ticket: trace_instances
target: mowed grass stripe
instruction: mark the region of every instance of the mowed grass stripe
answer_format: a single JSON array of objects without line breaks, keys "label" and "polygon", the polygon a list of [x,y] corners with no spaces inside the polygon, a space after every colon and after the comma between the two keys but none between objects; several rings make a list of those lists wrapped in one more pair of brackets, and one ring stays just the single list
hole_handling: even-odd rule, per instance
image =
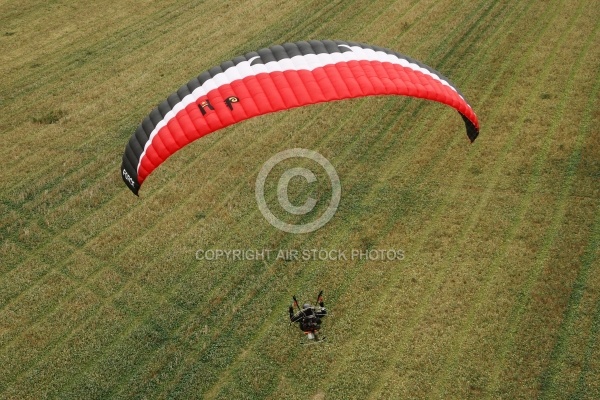
[{"label": "mowed grass stripe", "polygon": [[[34,111],[39,107],[43,110],[52,110],[57,101],[52,98],[50,91],[57,86],[67,90],[74,85],[80,85],[83,80],[90,82],[86,88],[78,88],[81,92],[65,98],[62,106],[67,113],[80,112],[83,99],[89,99],[85,90],[94,90],[98,82],[91,78],[100,76],[104,73],[110,72],[106,63],[118,61],[131,56],[130,51],[115,57],[113,47],[116,43],[131,44],[136,42],[130,36],[135,37],[137,32],[152,32],[151,27],[174,23],[178,15],[178,10],[160,9],[148,19],[143,19],[136,23],[132,23],[112,36],[102,35],[94,45],[85,49],[71,51],[70,47],[64,48],[64,52],[56,52],[56,65],[48,66],[44,69],[45,76],[41,83],[37,72],[24,76],[24,82],[34,82],[33,87],[29,88],[23,83],[17,81],[17,86],[26,92],[31,92],[30,96],[19,96],[17,102],[9,103],[19,108],[9,111],[16,115],[29,115],[28,109]],[[46,143],[45,131],[53,126],[40,126],[27,121],[21,121],[21,127],[27,130],[28,135],[21,134],[17,128],[12,135],[15,146],[7,149],[12,153],[19,151],[21,160],[25,161],[24,165],[30,164],[34,165],[38,158],[35,153],[39,143]],[[103,136],[89,135],[89,126],[84,128],[70,131],[71,135],[59,136],[54,137],[53,144],[64,144],[63,148],[69,148],[76,137],[80,141],[96,141]],[[82,63],[76,62],[80,56],[79,52],[88,52],[98,58],[108,52],[112,54],[112,59],[105,58],[96,63],[92,64],[87,61]],[[162,32],[156,32],[153,38],[146,36],[136,44],[144,48],[161,36]],[[98,102],[97,98],[86,107],[95,107]],[[28,151],[35,157],[24,158],[23,154]],[[106,113],[102,113],[105,118],[111,118]],[[86,115],[86,121],[89,125],[90,119]],[[62,46],[62,40],[56,43]],[[35,106],[32,110],[32,101]],[[120,39],[115,41],[115,36]],[[69,80],[64,78],[68,76]]]},{"label": "mowed grass stripe", "polygon": [[600,396],[600,388],[598,376],[599,374],[598,362],[600,353],[600,299],[596,304],[595,314],[592,323],[591,331],[586,345],[583,363],[578,379],[576,389],[573,396],[578,399],[585,398],[587,394],[591,398]]},{"label": "mowed grass stripe", "polygon": [[[471,337],[468,333],[474,334],[474,319],[484,314],[486,305],[485,300],[494,301],[489,295],[492,290],[491,285],[498,285],[495,277],[499,272],[504,261],[502,257],[506,252],[509,244],[519,232],[519,227],[526,222],[525,216],[532,203],[533,195],[539,191],[539,180],[542,169],[547,160],[551,145],[557,133],[558,127],[567,103],[573,94],[574,79],[581,65],[581,56],[586,53],[584,46],[575,64],[567,78],[560,83],[566,86],[560,90],[563,94],[560,105],[553,118],[554,124],[543,139],[543,145],[537,153],[530,180],[524,193],[521,197],[520,204],[515,213],[511,218],[512,223],[504,230],[505,236],[502,241],[503,246],[496,251],[496,256],[489,266],[479,289],[473,298],[472,305],[468,307],[466,317],[460,328],[449,341],[450,349],[447,356],[447,364],[440,368],[442,382],[435,386],[439,389],[453,386],[450,381],[458,369],[459,358],[467,354],[467,344],[461,339]],[[532,114],[525,112],[522,119]],[[516,129],[521,129],[522,123]],[[441,395],[436,391],[436,395]]]},{"label": "mowed grass stripe", "polygon": [[[580,159],[581,149],[590,130],[586,129],[580,131],[578,135],[575,148],[569,160],[569,165],[564,178],[564,182],[560,187],[557,202],[557,206],[553,210],[551,223],[543,238],[542,245],[538,252],[533,268],[519,292],[517,303],[513,307],[510,313],[508,331],[499,351],[500,357],[496,364],[497,367],[493,370],[492,381],[492,390],[487,394],[490,395],[498,390],[502,384],[500,374],[507,369],[508,357],[515,344],[515,337],[518,332],[522,319],[530,304],[532,289],[540,277],[540,274],[549,259],[549,255],[559,234],[559,229],[562,224],[570,193],[574,180],[576,167]],[[578,11],[584,10],[582,5]]]},{"label": "mowed grass stripe", "polygon": [[[537,376],[536,383],[539,389],[539,398],[555,398],[560,396],[572,398],[595,398],[599,392],[597,358],[593,352],[598,343],[598,306],[600,302],[598,291],[600,280],[598,276],[598,212],[598,203],[590,212],[586,212],[585,216],[594,222],[590,233],[582,253],[574,252],[573,256],[579,255],[575,279],[564,282],[569,289],[560,294],[566,304],[564,308],[555,310],[558,327],[547,352],[549,360],[544,366],[544,370]],[[571,203],[570,210],[565,219],[565,225],[573,224],[570,220],[576,206]],[[530,336],[521,332],[516,340],[518,349],[518,343],[524,341],[520,336]],[[572,243],[568,243],[553,251],[557,253]],[[530,306],[527,315],[532,314],[537,310]],[[559,263],[565,267],[571,266]],[[541,275],[547,275],[546,270]],[[535,286],[544,285],[539,283]]]},{"label": "mowed grass stripe", "polygon": [[[173,2],[169,4],[165,3],[161,9],[146,7],[140,10],[135,2],[124,2],[117,4],[106,2],[98,2],[94,5],[81,5],[77,7],[65,7],[55,4],[48,5],[43,2],[31,6],[18,17],[10,17],[6,23],[7,25],[14,24],[18,29],[7,41],[7,50],[5,54],[12,62],[2,65],[7,69],[2,73],[9,74],[8,69],[14,69],[13,73],[23,80],[18,82],[12,76],[8,84],[13,84],[17,91],[7,89],[8,94],[17,97],[29,89],[23,84],[29,84],[35,87],[46,82],[34,82],[34,77],[39,76],[40,72],[21,70],[25,67],[38,68],[42,65],[48,65],[51,69],[40,71],[44,74],[52,73],[59,74],[58,66],[50,62],[47,57],[52,54],[53,46],[71,46],[78,41],[83,45],[87,42],[80,42],[82,37],[95,41],[106,39],[105,33],[116,33],[111,30],[114,26],[124,26],[124,29],[115,32],[140,30],[144,25],[159,24],[161,17],[166,18],[172,12],[177,12],[187,6]],[[138,11],[135,21],[130,17],[133,10]],[[45,35],[39,35],[42,29],[46,30]],[[3,12],[1,19],[5,19],[7,14]],[[11,45],[18,41],[19,45]]]},{"label": "mowed grass stripe", "polygon": [[[393,326],[401,325],[399,324],[406,325],[401,323],[401,319],[397,318],[395,319],[399,322],[397,322],[397,325],[391,325],[385,322],[380,323],[380,325],[385,326],[390,328],[388,329],[397,329]],[[409,379],[405,379],[410,382],[416,386],[415,378],[414,376]],[[419,318],[410,319],[413,321],[413,324],[416,324]],[[430,349],[425,349],[425,353],[420,353],[424,355],[428,354],[427,353],[427,350],[431,350],[433,348],[428,348]],[[434,383],[425,377],[422,379],[425,379],[430,384]],[[386,321],[392,318],[393,317],[386,317]],[[428,386],[423,386],[420,388],[424,389]],[[397,303],[392,302],[391,301],[390,305],[395,304]],[[463,205],[464,207],[468,206],[468,203]],[[406,388],[406,386],[410,386],[410,384],[402,387]],[[437,214],[434,215],[438,215],[438,219],[441,217]],[[402,373],[406,375],[406,371]],[[401,308],[397,310],[402,310],[402,308]],[[416,280],[412,282],[417,282]],[[383,382],[383,379],[380,381]],[[439,235],[435,235],[433,236],[437,236]],[[470,193],[469,196],[471,195]],[[409,284],[410,286],[410,281]],[[385,312],[384,315],[386,314]]]},{"label": "mowed grass stripe", "polygon": [[[530,268],[524,270],[516,288],[523,282],[530,283],[529,278],[532,271],[538,276],[530,285],[528,298],[521,292],[516,292],[525,304],[523,314],[518,317],[522,321],[511,340],[515,343],[509,352],[511,365],[516,360],[520,361],[520,369],[508,368],[502,375],[502,392],[510,392],[518,388],[538,394],[540,377],[548,363],[552,363],[552,348],[560,327],[560,315],[564,312],[570,293],[570,288],[580,267],[579,256],[584,249],[586,237],[589,233],[589,221],[593,220],[592,206],[587,199],[576,196],[577,186],[581,185],[583,176],[573,178],[566,206],[561,217],[562,221],[553,243],[548,245],[546,233],[554,226],[556,215],[552,212],[555,208],[562,207],[559,188],[570,173],[572,152],[577,153],[579,125],[584,116],[578,110],[585,110],[594,71],[598,69],[597,63],[589,60],[599,59],[590,54],[582,63],[584,67],[575,74],[579,85],[574,91],[561,125],[558,129],[562,136],[571,135],[568,139],[557,141],[552,150],[552,157],[544,168],[544,185],[540,186],[541,195],[537,196],[529,218],[529,224],[523,227],[519,237],[529,237],[527,241],[534,244],[536,251],[527,250],[528,255],[509,256],[517,266],[522,265],[521,259],[526,260]],[[587,17],[589,13],[584,11],[585,21],[579,22],[575,31],[579,31],[580,39],[572,38],[579,45],[584,43],[594,29],[585,27],[590,23],[596,24],[597,18]],[[573,383],[568,386],[573,386],[578,364],[574,361],[571,368],[565,369],[560,378]],[[585,343],[575,344],[580,338],[576,335],[571,338],[574,343],[568,359],[577,360]],[[577,321],[575,331],[584,331],[590,320],[582,315]],[[533,231],[542,221],[547,231],[534,236]],[[588,140],[583,149],[593,148],[594,140]],[[583,166],[582,171],[589,170],[589,166]],[[543,256],[547,259],[543,262],[538,258]],[[531,351],[532,344],[537,351]],[[560,158],[557,164],[557,152]]]},{"label": "mowed grass stripe", "polygon": [[[473,390],[480,391],[485,384],[485,376],[486,375],[482,374],[483,378],[482,377],[478,378],[480,382],[476,382],[471,381],[471,386]],[[460,371],[463,377],[469,370],[464,367],[469,367],[473,368],[473,366],[463,363],[460,363],[460,367],[464,369]],[[470,354],[479,354],[472,349],[469,349]],[[457,388],[457,383],[459,382],[454,381],[454,384],[450,387]],[[477,370],[473,372],[476,373],[475,374],[482,370]],[[481,343],[482,346],[489,342],[484,342],[486,343]],[[490,358],[493,358],[491,354],[490,353]],[[474,271],[472,271],[470,275],[472,275]],[[485,372],[485,368],[481,369]],[[450,372],[446,368],[445,371]],[[496,330],[500,329],[497,326]],[[491,359],[490,361],[492,364],[493,362]],[[481,231],[485,232],[485,229]],[[514,262],[510,263],[514,265]],[[470,356],[469,359],[473,359]],[[440,370],[444,370],[441,368],[440,366]],[[447,392],[446,395],[450,395]],[[461,274],[456,274],[459,276]],[[458,303],[461,304],[463,303]],[[489,346],[484,346],[487,347]]]},{"label": "mowed grass stripe", "polygon": [[[564,392],[565,387],[558,384],[563,380],[560,373],[564,367],[565,359],[570,351],[570,341],[579,334],[574,325],[582,318],[583,311],[581,307],[583,299],[589,289],[588,282],[591,276],[591,271],[597,258],[600,227],[600,214],[598,214],[589,239],[588,245],[581,259],[581,266],[572,287],[568,304],[565,311],[554,347],[550,358],[551,362],[540,377],[541,389],[540,398],[550,398]],[[600,79],[597,79],[594,87],[589,96],[585,114],[581,120],[580,133],[578,137],[578,144],[571,158],[571,168],[569,172],[574,173],[577,167],[584,143],[591,131],[591,113],[597,108]],[[594,35],[589,35],[590,45],[593,41]],[[598,296],[590,294],[593,298]]]},{"label": "mowed grass stripe", "polygon": [[451,256],[450,258],[452,258]]}]

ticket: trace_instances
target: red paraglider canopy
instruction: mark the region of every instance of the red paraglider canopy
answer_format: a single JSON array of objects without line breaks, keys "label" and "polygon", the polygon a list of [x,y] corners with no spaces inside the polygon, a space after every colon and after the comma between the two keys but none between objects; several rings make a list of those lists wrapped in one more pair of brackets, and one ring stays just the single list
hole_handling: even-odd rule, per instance
[{"label": "red paraglider canopy", "polygon": [[121,171],[123,180],[136,195],[147,176],[171,155],[194,140],[225,127],[255,116],[315,103],[375,95],[398,95],[411,96],[440,102],[455,108],[464,119],[469,139],[473,142],[480,131],[477,117],[460,92],[439,72],[408,57],[384,48],[358,43],[326,40],[291,43],[264,49],[241,56],[206,71],[173,94],[146,117],[131,138],[125,149]]}]

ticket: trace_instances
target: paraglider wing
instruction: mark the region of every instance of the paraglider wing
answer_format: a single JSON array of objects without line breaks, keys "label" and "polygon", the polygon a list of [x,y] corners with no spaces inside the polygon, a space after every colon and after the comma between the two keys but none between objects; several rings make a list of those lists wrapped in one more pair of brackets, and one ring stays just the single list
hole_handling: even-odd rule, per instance
[{"label": "paraglider wing", "polygon": [[469,139],[473,142],[479,133],[479,124],[475,114],[460,92],[439,72],[408,57],[387,49],[360,43],[326,40],[291,43],[266,48],[236,58],[204,72],[171,95],[145,118],[126,145],[121,171],[122,179],[137,196],[140,186],[149,174],[171,155],[194,140],[232,124],[260,115],[315,103],[375,95],[398,95],[411,96],[440,102],[455,108],[464,119]]}]

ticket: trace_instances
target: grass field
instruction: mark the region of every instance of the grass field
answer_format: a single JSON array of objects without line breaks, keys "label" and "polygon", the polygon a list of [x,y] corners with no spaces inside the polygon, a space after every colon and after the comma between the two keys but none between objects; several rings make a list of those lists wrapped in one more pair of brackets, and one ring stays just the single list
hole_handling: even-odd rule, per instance
[{"label": "grass field", "polygon": [[[495,1],[419,0],[330,1],[147,1],[91,2],[2,0],[0,10],[0,399],[82,398],[363,399],[600,399],[600,4],[597,0]],[[137,199],[122,182],[119,171],[124,146],[142,118],[171,93],[197,74],[237,55],[271,45],[309,39],[337,39],[377,44],[411,56],[446,74],[466,96],[481,120],[481,135],[471,146],[458,113],[441,104],[400,97],[377,97],[315,105],[256,118],[205,137],[175,154],[147,179]],[[267,222],[256,205],[254,186],[258,171],[271,155],[295,147],[319,151],[336,167],[343,188],[339,210],[328,224],[313,233],[294,235],[278,231]],[[404,260],[197,260],[198,249],[392,249],[402,249]],[[302,332],[287,323],[287,307],[293,294],[310,301],[323,288],[330,315],[324,323],[325,344],[301,347]],[[305,187],[297,187],[293,197],[302,204]]]}]

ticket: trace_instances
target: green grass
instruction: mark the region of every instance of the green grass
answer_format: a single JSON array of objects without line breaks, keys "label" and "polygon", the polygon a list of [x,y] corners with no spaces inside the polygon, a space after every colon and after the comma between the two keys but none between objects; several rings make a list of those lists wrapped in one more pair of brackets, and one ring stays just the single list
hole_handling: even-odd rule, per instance
[{"label": "green grass", "polygon": [[[71,3],[6,1],[0,5],[0,138],[0,398],[266,398],[279,399],[496,398],[600,398],[600,282],[599,275],[600,156],[598,92],[600,10],[594,2],[553,0],[541,2],[426,0],[258,2]],[[316,105],[256,118],[208,136],[176,153],[147,179],[137,199],[127,190],[118,173],[123,148],[138,123],[158,102],[199,72],[239,54],[286,41],[327,38],[360,41],[392,48],[429,64],[449,77],[471,101],[482,123],[481,137],[470,146],[460,119],[449,107],[408,98],[378,97]],[[335,217],[320,230],[303,236],[276,231],[260,214],[254,196],[254,181],[263,163],[275,153],[295,147],[317,150],[333,163],[342,181],[342,199]],[[403,261],[198,261],[194,253],[199,249],[403,249]],[[321,346],[299,346],[300,332],[286,322],[286,309],[292,293],[309,300],[322,288],[331,314],[324,324],[329,341]],[[313,187],[312,197],[327,193],[327,186]],[[302,203],[304,186],[291,193]]]}]

